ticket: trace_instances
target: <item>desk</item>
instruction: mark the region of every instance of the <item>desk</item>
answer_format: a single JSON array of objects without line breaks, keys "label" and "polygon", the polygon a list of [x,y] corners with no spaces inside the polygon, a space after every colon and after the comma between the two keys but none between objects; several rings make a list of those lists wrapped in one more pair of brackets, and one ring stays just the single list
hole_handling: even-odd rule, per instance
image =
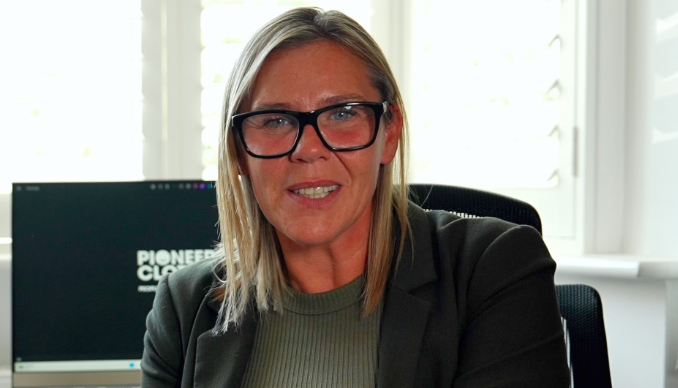
[{"label": "desk", "polygon": [[9,366],[0,366],[0,388],[10,388],[11,386],[11,371]]}]

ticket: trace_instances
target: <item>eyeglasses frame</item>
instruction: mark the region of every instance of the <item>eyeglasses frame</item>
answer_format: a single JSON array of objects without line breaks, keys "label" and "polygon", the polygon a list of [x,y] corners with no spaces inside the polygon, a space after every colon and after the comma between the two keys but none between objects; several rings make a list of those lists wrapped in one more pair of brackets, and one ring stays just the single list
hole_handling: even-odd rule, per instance
[{"label": "eyeglasses frame", "polygon": [[[312,111],[308,112],[302,112],[287,110],[265,110],[255,111],[237,114],[232,116],[232,126],[237,134],[246,152],[252,157],[266,159],[270,159],[282,157],[293,153],[297,146],[303,134],[304,128],[310,124],[315,130],[319,138],[325,147],[331,151],[338,152],[353,151],[368,148],[375,142],[379,129],[381,117],[388,111],[388,101],[378,103],[376,102],[352,102],[336,104]],[[372,138],[368,143],[364,145],[346,148],[338,148],[330,146],[323,137],[319,129],[317,122],[319,115],[329,110],[335,109],[344,106],[367,106],[372,108],[375,114],[375,130]],[[245,119],[257,115],[270,113],[286,114],[293,117],[298,121],[299,126],[295,140],[290,150],[281,154],[269,155],[258,155],[252,152],[248,147],[244,139],[244,135],[242,129],[242,125]]]}]

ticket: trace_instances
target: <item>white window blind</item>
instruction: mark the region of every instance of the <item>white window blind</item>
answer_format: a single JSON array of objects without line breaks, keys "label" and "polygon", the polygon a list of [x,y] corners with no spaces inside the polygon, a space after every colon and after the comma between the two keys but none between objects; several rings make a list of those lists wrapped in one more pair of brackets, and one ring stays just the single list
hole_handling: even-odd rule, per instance
[{"label": "white window blind", "polygon": [[51,181],[126,180],[142,178],[141,91],[141,29],[140,0],[109,1],[97,0],[24,0],[3,2],[0,6],[0,42],[4,53],[0,84],[0,166],[0,191],[9,193],[11,181]]},{"label": "white window blind", "polygon": [[444,183],[485,188],[528,187],[552,187],[558,184],[560,100],[560,0],[451,0],[447,1],[421,1],[414,18],[413,93],[411,103],[413,150],[412,179],[416,181]]},{"label": "white window blind", "polygon": [[536,207],[542,218],[545,234],[552,236],[572,236],[574,225],[573,211],[574,181],[574,95],[575,47],[573,0],[422,0],[412,4],[411,71],[409,110],[412,139],[410,180],[419,183],[435,183],[479,188],[498,192],[523,199]]}]

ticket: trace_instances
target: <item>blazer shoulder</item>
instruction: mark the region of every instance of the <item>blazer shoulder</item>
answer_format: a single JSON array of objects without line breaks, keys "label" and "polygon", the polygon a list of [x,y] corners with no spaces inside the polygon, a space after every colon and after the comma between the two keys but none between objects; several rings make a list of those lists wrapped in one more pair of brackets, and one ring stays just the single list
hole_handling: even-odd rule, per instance
[{"label": "blazer shoulder", "polygon": [[531,245],[544,245],[540,234],[531,226],[519,225],[496,218],[489,217],[464,218],[452,212],[441,210],[425,210],[413,203],[409,203],[408,215],[417,257],[424,258],[433,255],[433,260],[438,261],[442,259],[451,260],[452,262],[476,260],[489,248],[502,241],[510,241]]},{"label": "blazer shoulder", "polygon": [[553,263],[541,236],[537,230],[527,225],[519,225],[492,217],[462,218],[452,213],[444,211],[427,211],[426,213],[433,236],[434,251],[438,251],[439,255],[455,262],[458,270],[465,269],[462,273],[473,270],[478,262],[485,258],[498,256],[509,262],[513,262],[517,266],[522,260],[536,260],[543,263]]},{"label": "blazer shoulder", "polygon": [[535,229],[527,225],[518,225],[498,218],[490,217],[480,217],[464,218],[452,212],[441,210],[426,210],[425,212],[432,228],[436,233],[445,235],[447,237],[459,237],[470,242],[488,240],[493,240],[497,238],[508,231],[516,228],[534,232],[539,234]]},{"label": "blazer shoulder", "polygon": [[166,279],[167,288],[171,295],[175,305],[180,306],[198,306],[208,294],[213,285],[217,280],[217,267],[218,263],[217,259],[211,259],[198,262],[188,266],[168,275]]},{"label": "blazer shoulder", "polygon": [[[174,386],[178,386],[182,371],[186,366],[190,369],[192,364],[186,361],[187,354],[191,348],[190,343],[196,336],[212,327],[214,322],[210,319],[198,319],[201,307],[205,302],[213,283],[216,279],[215,270],[216,260],[211,259],[192,264],[177,271],[169,274],[160,279],[152,309],[147,316],[146,325],[147,329],[144,338],[144,351],[141,364],[142,372],[142,386],[165,387],[169,382],[173,382]],[[196,326],[198,322],[204,323]]]}]

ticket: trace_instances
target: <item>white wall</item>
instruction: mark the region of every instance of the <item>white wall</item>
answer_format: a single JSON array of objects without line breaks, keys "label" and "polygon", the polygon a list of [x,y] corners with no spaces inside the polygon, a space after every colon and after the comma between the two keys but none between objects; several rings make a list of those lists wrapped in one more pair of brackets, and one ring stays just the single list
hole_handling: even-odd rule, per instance
[{"label": "white wall", "polygon": [[[595,167],[595,196],[592,253],[617,253],[678,258],[678,0],[598,0],[596,103],[596,128]],[[591,277],[556,274],[557,283],[580,283],[592,285],[602,296],[613,385],[617,388],[652,387],[678,387],[678,374],[675,370],[678,353],[678,289],[675,281]]]},{"label": "white wall", "polygon": [[626,132],[627,136],[626,183],[626,208],[628,212],[624,225],[623,250],[632,253],[678,256],[678,175],[678,25],[668,30],[661,31],[669,23],[678,24],[678,1],[673,0],[628,0],[628,60]]},{"label": "white wall", "polygon": [[627,74],[626,63],[627,44],[626,39],[627,17],[626,0],[598,0],[597,4],[595,50],[595,84],[585,86],[593,89],[594,101],[589,102],[593,107],[595,128],[593,160],[593,165],[585,167],[595,170],[593,182],[595,197],[593,202],[594,222],[592,241],[588,245],[588,249],[598,253],[609,253],[620,252],[624,219],[625,147],[626,142],[625,129],[626,78]]},{"label": "white wall", "polygon": [[678,200],[678,93],[678,0],[598,0],[598,25],[596,101],[595,189],[596,195],[593,253],[623,253],[669,256],[678,256]]}]

